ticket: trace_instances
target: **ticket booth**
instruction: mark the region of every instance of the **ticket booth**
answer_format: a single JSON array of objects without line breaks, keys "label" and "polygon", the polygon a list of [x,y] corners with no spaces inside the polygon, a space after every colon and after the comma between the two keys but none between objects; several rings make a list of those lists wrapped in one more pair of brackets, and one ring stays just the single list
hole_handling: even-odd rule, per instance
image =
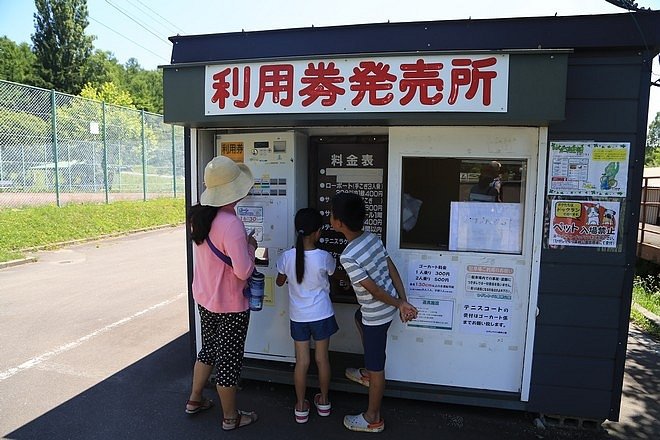
[{"label": "ticket booth", "polygon": [[[406,324],[395,321],[389,331],[386,370],[387,394],[436,401],[515,409],[583,418],[617,420],[619,412],[633,276],[651,67],[660,46],[660,13],[645,12],[633,14],[379,24],[173,37],[172,63],[164,68],[165,121],[185,126],[187,206],[195,205],[203,189],[203,167],[217,154],[249,165],[255,177],[255,186],[236,208],[247,228],[256,230],[259,270],[267,274],[264,309],[251,315],[243,377],[290,383],[294,350],[289,334],[287,289],[274,285],[276,257],[295,244],[293,217],[298,209],[309,206],[319,209],[327,219],[319,245],[338,257],[347,242],[329,227],[329,203],[334,194],[345,191],[362,195],[367,207],[366,229],[380,235],[401,274],[410,301],[420,310],[419,318]],[[364,391],[342,377],[344,367],[361,365],[362,348],[352,317],[358,305],[341,266],[331,280],[331,295],[340,329],[330,342],[334,389]],[[190,296],[191,351],[197,351],[200,326]],[[189,278],[192,273],[192,253],[189,247]]]}]

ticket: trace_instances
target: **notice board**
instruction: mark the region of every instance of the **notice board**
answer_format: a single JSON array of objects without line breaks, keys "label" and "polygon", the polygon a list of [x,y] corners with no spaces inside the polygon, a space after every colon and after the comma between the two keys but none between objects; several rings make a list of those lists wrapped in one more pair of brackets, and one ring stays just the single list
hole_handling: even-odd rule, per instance
[{"label": "notice board", "polygon": [[311,165],[310,198],[310,206],[316,206],[321,212],[324,218],[322,233],[318,247],[331,253],[337,259],[337,270],[331,278],[331,299],[336,302],[355,302],[355,296],[345,271],[339,263],[339,257],[348,243],[343,235],[331,229],[329,222],[332,196],[341,192],[356,193],[362,197],[366,206],[366,216],[364,229],[378,235],[384,242],[386,229],[387,171],[387,139],[382,137],[342,137],[331,139],[327,142],[312,139]]}]

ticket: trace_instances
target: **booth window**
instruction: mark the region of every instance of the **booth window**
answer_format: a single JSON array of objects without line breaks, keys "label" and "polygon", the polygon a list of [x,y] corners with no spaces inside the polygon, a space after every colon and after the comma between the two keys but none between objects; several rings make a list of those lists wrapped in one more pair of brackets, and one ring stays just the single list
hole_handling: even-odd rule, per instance
[{"label": "booth window", "polygon": [[527,161],[520,159],[497,160],[489,158],[472,158],[468,159],[427,157],[404,157],[402,163],[401,226],[400,245],[401,249],[422,249],[452,251],[520,254],[522,247],[523,220]]}]

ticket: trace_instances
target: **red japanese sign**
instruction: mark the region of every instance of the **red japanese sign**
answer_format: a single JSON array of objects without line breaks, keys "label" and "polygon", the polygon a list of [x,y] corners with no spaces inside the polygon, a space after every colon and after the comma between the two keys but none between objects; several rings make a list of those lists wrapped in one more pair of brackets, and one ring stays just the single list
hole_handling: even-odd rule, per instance
[{"label": "red japanese sign", "polygon": [[469,55],[433,55],[393,57],[282,61],[240,64],[210,65],[206,67],[205,84],[205,115],[265,114],[274,113],[392,112],[506,112],[508,93],[508,55],[473,54]]}]

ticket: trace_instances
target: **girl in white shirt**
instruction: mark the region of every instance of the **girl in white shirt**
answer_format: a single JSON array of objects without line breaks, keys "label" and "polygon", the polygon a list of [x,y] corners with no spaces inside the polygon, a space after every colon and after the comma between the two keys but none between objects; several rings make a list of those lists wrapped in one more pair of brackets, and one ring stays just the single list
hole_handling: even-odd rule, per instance
[{"label": "girl in white shirt", "polygon": [[331,408],[328,393],[330,378],[330,366],[328,354],[329,339],[338,329],[332,304],[329,295],[330,291],[329,278],[335,271],[336,262],[330,253],[316,248],[316,243],[320,238],[322,222],[322,216],[316,209],[304,208],[297,212],[294,221],[297,235],[295,248],[285,251],[277,261],[278,276],[275,283],[281,287],[288,279],[290,324],[291,334],[295,345],[296,363],[294,371],[294,382],[297,399],[294,412],[296,422],[304,423],[308,422],[310,403],[305,398],[307,373],[310,362],[310,338],[315,340],[315,358],[318,369],[320,392],[314,396],[314,403],[319,416],[329,416]]}]

